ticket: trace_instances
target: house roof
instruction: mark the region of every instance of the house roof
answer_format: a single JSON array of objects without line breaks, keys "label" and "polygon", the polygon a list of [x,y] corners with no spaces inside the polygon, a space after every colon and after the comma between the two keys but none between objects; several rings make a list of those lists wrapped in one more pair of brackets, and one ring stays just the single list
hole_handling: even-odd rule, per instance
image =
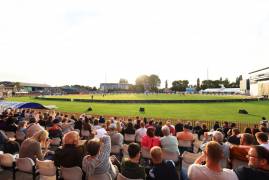
[{"label": "house roof", "polygon": [[250,72],[249,74],[255,73],[263,70],[269,69],[269,67],[268,67],[254,71]]},{"label": "house roof", "polygon": [[41,88],[51,87],[49,85],[45,84],[32,83],[28,83],[20,82],[20,86],[29,87],[43,87]]}]

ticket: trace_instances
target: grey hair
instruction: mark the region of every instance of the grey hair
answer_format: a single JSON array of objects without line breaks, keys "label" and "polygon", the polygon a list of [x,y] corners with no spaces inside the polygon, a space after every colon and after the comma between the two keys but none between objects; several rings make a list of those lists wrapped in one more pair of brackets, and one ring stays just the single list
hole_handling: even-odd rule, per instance
[{"label": "grey hair", "polygon": [[168,126],[163,126],[162,128],[162,132],[164,136],[166,136],[170,135],[170,130]]},{"label": "grey hair", "polygon": [[224,137],[222,133],[218,131],[215,131],[213,135],[213,140],[217,142],[223,142],[223,139]]}]

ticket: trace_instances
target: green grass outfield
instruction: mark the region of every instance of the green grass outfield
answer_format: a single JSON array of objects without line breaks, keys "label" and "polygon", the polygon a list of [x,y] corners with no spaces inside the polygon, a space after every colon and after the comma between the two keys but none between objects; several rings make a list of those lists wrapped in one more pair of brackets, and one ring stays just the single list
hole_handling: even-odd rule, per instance
[{"label": "green grass outfield", "polygon": [[[196,120],[216,120],[239,121],[253,123],[257,123],[261,119],[261,115],[269,118],[269,101],[255,102],[226,103],[196,103],[174,104],[120,104],[98,103],[73,102],[69,102],[46,100],[39,100],[29,97],[18,97],[6,99],[10,101],[27,102],[35,102],[40,103],[44,105],[55,105],[59,108],[56,110],[67,112],[74,112],[85,113],[88,107],[92,107],[93,111],[89,114],[109,115],[122,116],[133,116],[152,117],[158,119],[167,119]],[[238,113],[238,109],[246,109],[251,115],[243,115]],[[139,107],[145,107],[145,113],[139,113]]]},{"label": "green grass outfield", "polygon": [[235,96],[229,95],[204,95],[194,94],[190,95],[174,94],[151,94],[147,95],[143,94],[106,94],[104,97],[102,94],[90,94],[88,95],[73,95],[53,96],[44,96],[47,98],[60,98],[79,99],[91,99],[93,95],[93,99],[98,100],[200,100],[229,99],[243,99],[247,98],[247,96],[233,95]]}]

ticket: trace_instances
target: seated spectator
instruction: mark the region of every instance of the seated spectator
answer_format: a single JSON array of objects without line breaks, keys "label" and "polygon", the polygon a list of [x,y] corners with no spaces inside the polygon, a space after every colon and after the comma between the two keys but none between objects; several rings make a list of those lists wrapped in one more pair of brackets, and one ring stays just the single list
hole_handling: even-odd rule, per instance
[{"label": "seated spectator", "polygon": [[175,124],[175,129],[176,133],[183,131],[183,124],[181,122],[177,122],[176,126]]},{"label": "seated spectator", "polygon": [[[39,160],[43,160],[48,151],[48,149],[50,142],[48,139],[48,132],[45,130],[41,130],[37,132],[30,138],[28,138],[22,142],[21,147],[19,152],[19,156],[20,158],[24,158],[26,157],[31,158],[34,162],[37,157]],[[42,153],[42,148],[44,148],[44,150]]]},{"label": "seated spectator", "polygon": [[4,151],[5,144],[9,141],[9,139],[6,135],[4,131],[0,130],[0,151]]},{"label": "seated spectator", "polygon": [[4,147],[3,152],[5,153],[14,154],[18,154],[19,152],[20,146],[18,142],[13,140],[8,140],[4,145]]},{"label": "seated spectator", "polygon": [[135,124],[134,127],[136,130],[140,128],[141,121],[138,116],[137,116],[135,120]]},{"label": "seated spectator", "polygon": [[199,136],[204,135],[204,133],[209,131],[206,124],[204,122],[202,125],[202,129],[200,133],[199,134],[201,135]]},{"label": "seated spectator", "polygon": [[122,128],[121,123],[120,121],[116,121],[116,129],[120,134],[122,132]]},{"label": "seated spectator", "polygon": [[105,123],[105,127],[106,131],[109,131],[110,128],[109,128],[111,124],[111,120],[107,120]]},{"label": "seated spectator", "polygon": [[[230,156],[230,149],[229,145],[223,143],[224,136],[221,132],[217,131],[212,132],[213,135],[212,140],[213,141],[214,141],[220,144],[221,147],[223,151],[223,157],[221,161],[220,160],[221,166],[222,168],[226,168],[228,165],[228,160]],[[200,146],[201,150],[205,151],[205,146],[208,144],[206,143]]]},{"label": "seated spectator", "polygon": [[163,126],[162,128],[162,132],[164,136],[160,139],[161,143],[161,146],[164,151],[168,152],[179,153],[178,144],[178,142],[175,136],[172,136],[170,133],[170,128],[169,130],[168,126]]},{"label": "seated spectator", "polygon": [[52,126],[53,123],[52,123],[54,119],[52,116],[48,116],[48,119],[46,119],[45,127],[47,128]]},{"label": "seated spectator", "polygon": [[102,128],[99,124],[99,120],[95,118],[93,122],[93,130],[101,129]]},{"label": "seated spectator", "polygon": [[216,131],[218,131],[216,130],[220,128],[219,122],[217,121],[216,121],[213,127],[213,130]]},{"label": "seated spectator", "polygon": [[77,129],[81,131],[82,127],[82,118],[77,119],[79,120],[75,120],[74,127],[74,129]]},{"label": "seated spectator", "polygon": [[117,171],[113,165],[112,164],[110,159],[111,145],[111,141],[109,136],[105,135],[104,136],[100,138],[100,140],[96,138],[88,141],[86,147],[87,145],[87,149],[88,155],[83,158],[82,167],[83,170],[86,174],[86,179],[89,179],[90,176],[99,174],[110,173],[110,174],[114,180],[117,174]]},{"label": "seated spectator", "polygon": [[191,141],[195,138],[193,138],[193,134],[190,132],[189,125],[185,124],[182,132],[178,132],[177,134],[177,138],[178,140],[187,141]]},{"label": "seated spectator", "polygon": [[166,123],[166,125],[169,129],[171,134],[174,136],[175,136],[175,127],[170,123],[172,122],[168,120]]},{"label": "seated spectator", "polygon": [[246,157],[247,154],[252,145],[253,145],[254,139],[253,135],[246,133],[242,134],[241,133],[240,144],[241,145],[237,146],[235,145],[230,147],[230,155],[231,159],[238,159],[238,160],[247,162],[249,160]]},{"label": "seated spectator", "polygon": [[146,126],[147,129],[151,127],[152,128],[154,128],[154,131],[156,129],[154,125],[154,120],[152,118],[147,125],[145,122]]},{"label": "seated spectator", "polygon": [[80,132],[82,137],[85,139],[90,139],[94,138],[95,135],[94,134],[92,130],[92,126],[91,126],[88,118],[85,118],[84,123],[83,121],[82,126],[81,132]]},{"label": "seated spectator", "polygon": [[223,133],[225,138],[227,138],[228,135],[227,134],[229,130],[229,125],[227,121],[225,121],[223,126],[222,129]]},{"label": "seated spectator", "polygon": [[[5,130],[6,128],[6,122],[3,117],[1,118],[0,116],[0,130]],[[2,116],[3,116],[3,115],[2,114]],[[2,120],[2,118],[3,118],[3,119]]]},{"label": "seated spectator", "polygon": [[127,126],[124,130],[124,134],[135,134],[135,129],[132,123],[133,122],[129,122],[128,121]]},{"label": "seated spectator", "polygon": [[260,124],[264,124],[268,126],[268,120],[266,120],[266,117],[262,117],[261,122],[260,120]]},{"label": "seated spectator", "polygon": [[161,128],[162,130],[162,121],[158,122],[155,122],[155,129],[156,127],[155,131],[155,135],[161,137],[163,136],[162,132]]},{"label": "seated spectator", "polygon": [[27,122],[25,121],[20,121],[18,127],[17,131],[22,132],[26,135],[27,126]]},{"label": "seated spectator", "polygon": [[259,132],[259,129],[257,124],[255,124],[253,128],[251,130],[253,136],[255,136],[256,133]]},{"label": "seated spectator", "polygon": [[130,145],[129,143],[128,150],[129,158],[125,160],[122,161],[121,170],[122,175],[128,178],[133,179],[145,179],[145,169],[139,164],[141,156],[141,150],[139,144],[135,143],[131,143]]},{"label": "seated spectator", "polygon": [[48,129],[50,139],[51,138],[61,138],[62,140],[63,133],[61,128],[59,124],[60,123],[59,119],[54,119],[52,125],[53,126]]},{"label": "seated spectator", "polygon": [[265,148],[261,146],[252,146],[249,151],[248,154],[248,166],[250,167],[240,167],[234,170],[237,175],[239,180],[255,180],[253,179],[262,180],[268,180],[269,178],[269,151]]},{"label": "seated spectator", "polygon": [[[195,162],[195,163],[190,166],[188,170],[188,176],[189,180],[198,180],[196,179],[203,180],[227,180],[225,179],[233,180],[237,180],[237,176],[236,175],[232,170],[224,168],[221,167],[220,162],[221,161],[223,157],[223,153],[221,145],[216,142],[212,141],[208,143],[207,144],[204,152]],[[201,165],[202,161],[203,163],[205,160],[206,164],[205,165]]]},{"label": "seated spectator", "polygon": [[16,132],[17,128],[17,125],[16,124],[18,120],[16,119],[18,118],[12,117],[8,117],[6,120],[6,127],[5,131],[7,131]]},{"label": "seated spectator", "polygon": [[268,133],[269,132],[267,127],[266,124],[264,124],[264,123],[260,125],[259,130],[261,132]]},{"label": "seated spectator", "polygon": [[193,132],[194,134],[198,134],[198,139],[200,136],[201,134],[202,136],[201,132],[202,128],[199,121],[197,121],[196,120],[195,125],[193,128]]},{"label": "seated spectator", "polygon": [[111,139],[111,144],[112,146],[116,145],[121,146],[123,145],[123,141],[124,139],[122,134],[116,131],[116,126],[115,124],[111,124],[109,127],[109,131],[110,129],[109,133],[108,133]]},{"label": "seated spectator", "polygon": [[100,128],[93,131],[95,135],[95,137],[99,138],[103,137],[103,136],[108,134],[104,127],[106,125],[103,124]]},{"label": "seated spectator", "polygon": [[251,128],[247,127],[244,129],[244,133],[247,133],[252,134]]},{"label": "seated spectator", "polygon": [[232,135],[228,138],[228,142],[232,144],[239,145],[240,143],[240,135],[239,137],[240,132],[238,128],[234,128],[233,130],[232,128]]},{"label": "seated spectator", "polygon": [[143,137],[141,142],[141,146],[146,149],[149,150],[154,146],[160,146],[160,138],[155,136],[155,129],[153,128],[148,128],[147,130],[147,134]]},{"label": "seated spectator", "polygon": [[26,137],[32,137],[35,133],[40,131],[45,129],[39,125],[34,117],[31,117],[29,121],[28,128],[27,126],[26,133]]},{"label": "seated spectator", "polygon": [[100,115],[99,120],[98,122],[101,124],[104,124],[105,122],[105,118],[102,116],[101,117]]},{"label": "seated spectator", "polygon": [[142,138],[142,137],[146,135],[147,129],[146,130],[144,122],[141,122],[140,124],[140,128],[136,130],[135,134],[135,138],[136,142],[141,142]]},{"label": "seated spectator", "polygon": [[150,153],[152,159],[153,167],[154,168],[150,169],[149,174],[150,179],[159,180],[163,180],[167,179],[172,180],[178,180],[179,178],[174,162],[169,160],[170,161],[163,161],[163,157],[162,151],[160,147],[154,146],[156,147],[151,148]]},{"label": "seated spectator", "polygon": [[64,134],[70,131],[74,130],[74,127],[73,129],[75,121],[67,118],[69,117],[67,116],[63,118],[61,126],[62,128],[63,134]]},{"label": "seated spectator", "polygon": [[16,132],[16,141],[18,141],[20,143],[24,140],[26,136],[26,132],[27,122],[25,121],[20,121],[18,127],[17,131]]},{"label": "seated spectator", "polygon": [[268,150],[269,150],[269,148],[268,135],[267,134],[262,132],[258,132],[258,134],[257,132],[255,136],[257,140],[257,141],[260,145],[261,146],[262,146]]},{"label": "seated spectator", "polygon": [[189,130],[192,131],[193,128],[192,123],[191,121],[187,121],[187,123],[185,123],[189,126]]},{"label": "seated spectator", "polygon": [[59,167],[61,166],[66,167],[72,167],[77,166],[82,167],[83,151],[83,147],[79,146],[78,145],[80,137],[79,136],[78,132],[74,131],[69,131],[71,132],[66,133],[63,138],[63,147],[58,149],[55,151],[54,160],[54,164]]},{"label": "seated spectator", "polygon": [[235,128],[236,128],[236,123],[231,123],[231,125],[229,131],[227,133],[228,136],[231,136],[232,134],[232,129]]},{"label": "seated spectator", "polygon": [[38,120],[39,118],[38,122],[42,127],[46,127],[46,120],[44,119],[44,115],[41,114],[41,112],[39,112],[40,114],[38,116]]}]

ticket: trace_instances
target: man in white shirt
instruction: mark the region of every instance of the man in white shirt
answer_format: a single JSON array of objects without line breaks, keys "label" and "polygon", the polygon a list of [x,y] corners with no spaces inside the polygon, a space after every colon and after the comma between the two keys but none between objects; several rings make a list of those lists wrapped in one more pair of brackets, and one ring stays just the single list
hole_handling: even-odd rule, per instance
[{"label": "man in white shirt", "polygon": [[163,126],[162,128],[162,132],[164,136],[160,139],[161,143],[162,150],[167,151],[165,152],[179,153],[178,144],[177,138],[176,137],[171,135],[170,132],[170,130],[168,126]]},{"label": "man in white shirt", "polygon": [[[230,169],[222,168],[220,164],[220,160],[221,161],[223,157],[223,153],[221,145],[216,142],[212,141],[208,143],[207,144],[204,152],[195,162],[195,163],[190,166],[188,170],[188,174],[189,180],[197,180],[195,179],[204,180],[228,180],[226,179],[233,180],[238,180],[238,178],[234,171]],[[203,162],[205,161],[207,163],[204,165],[199,165]]]},{"label": "man in white shirt", "polygon": [[140,123],[140,128],[136,130],[135,134],[135,138],[136,142],[141,142],[142,137],[146,135],[147,129],[145,127],[145,123],[143,122]]}]

